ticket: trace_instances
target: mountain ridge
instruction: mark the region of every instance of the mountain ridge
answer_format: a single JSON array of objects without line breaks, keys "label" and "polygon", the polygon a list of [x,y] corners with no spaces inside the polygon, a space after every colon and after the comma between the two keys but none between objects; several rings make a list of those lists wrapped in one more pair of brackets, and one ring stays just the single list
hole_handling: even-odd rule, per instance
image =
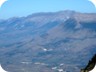
[{"label": "mountain ridge", "polygon": [[[14,72],[24,72],[24,70],[30,72],[54,72],[60,72],[60,70],[63,70],[69,72],[80,72],[80,69],[84,68],[87,64],[90,59],[96,52],[96,14],[90,14],[80,13],[72,11],[62,11],[54,13],[50,14],[49,12],[46,16],[46,13],[42,15],[42,13],[30,15],[26,17],[22,17],[12,18],[6,20],[0,21],[0,63],[4,66],[7,71]],[[38,70],[37,68],[38,66]]]}]

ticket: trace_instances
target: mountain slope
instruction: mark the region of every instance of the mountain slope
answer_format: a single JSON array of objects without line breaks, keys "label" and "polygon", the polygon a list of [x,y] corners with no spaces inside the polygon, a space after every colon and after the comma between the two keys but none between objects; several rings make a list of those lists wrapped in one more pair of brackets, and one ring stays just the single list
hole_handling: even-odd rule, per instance
[{"label": "mountain slope", "polygon": [[63,71],[72,72],[78,72],[85,66],[86,66],[89,60],[96,52],[96,14],[90,13],[80,13],[73,11],[59,11],[61,12],[51,13],[39,13],[30,15],[26,17],[16,18],[11,18],[7,20],[1,20],[0,23],[0,62],[6,70],[10,71],[11,72],[27,72],[25,71],[32,72],[59,72],[65,70]]}]

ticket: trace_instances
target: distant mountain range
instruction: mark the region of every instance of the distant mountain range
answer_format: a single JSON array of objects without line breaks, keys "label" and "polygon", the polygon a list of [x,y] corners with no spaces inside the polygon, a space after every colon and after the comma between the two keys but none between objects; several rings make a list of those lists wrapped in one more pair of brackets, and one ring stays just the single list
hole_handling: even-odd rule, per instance
[{"label": "distant mountain range", "polygon": [[42,13],[38,13],[30,15],[26,17],[16,17],[5,20],[0,20],[0,63],[4,69],[10,72],[80,72],[80,69],[84,68],[87,64],[88,62],[96,52],[96,13],[81,13],[73,11],[67,10],[65,11],[56,12]]}]

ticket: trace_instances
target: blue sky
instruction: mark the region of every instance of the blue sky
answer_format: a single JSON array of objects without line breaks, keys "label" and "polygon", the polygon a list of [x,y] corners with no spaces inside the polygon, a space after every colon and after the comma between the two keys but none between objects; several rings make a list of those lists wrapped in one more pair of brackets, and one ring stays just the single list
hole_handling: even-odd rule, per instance
[{"label": "blue sky", "polygon": [[96,13],[96,9],[92,3],[87,0],[9,0],[5,3],[4,3],[0,9],[0,19],[6,19],[12,17],[20,17],[29,15],[33,13],[44,12],[54,12],[66,10],[74,10],[79,12],[90,13],[94,13],[92,12]]}]

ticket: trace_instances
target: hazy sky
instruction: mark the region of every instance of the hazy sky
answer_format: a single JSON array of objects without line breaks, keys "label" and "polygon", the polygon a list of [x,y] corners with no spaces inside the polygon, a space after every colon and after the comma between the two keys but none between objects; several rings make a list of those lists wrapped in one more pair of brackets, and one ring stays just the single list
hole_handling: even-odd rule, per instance
[{"label": "hazy sky", "polygon": [[53,12],[67,10],[74,10],[79,12],[94,13],[92,12],[96,13],[96,9],[92,3],[87,0],[9,0],[5,3],[4,3],[0,9],[0,19],[5,19],[11,17],[16,17],[20,16],[19,17],[24,16],[31,15],[29,14],[40,12]]}]

